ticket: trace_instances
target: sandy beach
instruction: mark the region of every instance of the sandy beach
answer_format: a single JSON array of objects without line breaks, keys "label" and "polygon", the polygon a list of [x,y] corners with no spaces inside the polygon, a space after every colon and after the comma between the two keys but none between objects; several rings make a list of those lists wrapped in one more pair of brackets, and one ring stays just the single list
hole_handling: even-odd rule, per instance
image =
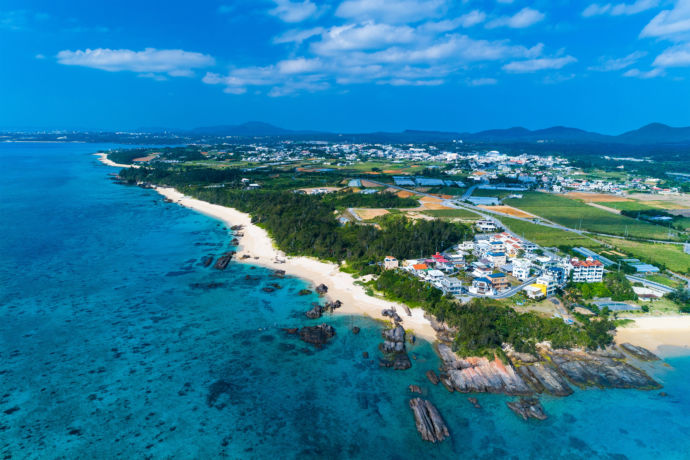
[{"label": "sandy beach", "polygon": [[635,324],[617,329],[615,339],[617,343],[629,342],[635,345],[644,347],[662,356],[681,355],[690,355],[690,315],[682,316],[672,316],[629,318],[634,320]]},{"label": "sandy beach", "polygon": [[93,155],[98,156],[100,162],[108,166],[124,168],[139,168],[139,166],[137,165],[132,165],[122,164],[116,163],[109,159],[106,153],[96,153]]},{"label": "sandy beach", "polygon": [[[174,202],[225,222],[228,226],[237,225],[244,226],[235,260],[274,269],[284,270],[287,274],[307,280],[316,285],[323,283],[328,287],[328,298],[341,301],[343,305],[336,314],[350,314],[365,315],[375,319],[386,319],[380,314],[383,309],[394,307],[402,318],[404,327],[413,331],[419,337],[431,341],[435,341],[435,332],[428,321],[423,315],[423,310],[419,308],[411,309],[412,316],[408,316],[401,305],[383,299],[372,297],[366,294],[363,287],[355,284],[355,279],[349,274],[340,271],[336,264],[327,263],[306,257],[290,257],[274,247],[272,240],[265,230],[251,223],[250,216],[235,209],[213,204],[186,196],[174,189],[158,187],[156,189],[160,194]],[[240,259],[246,254],[251,258]]]}]

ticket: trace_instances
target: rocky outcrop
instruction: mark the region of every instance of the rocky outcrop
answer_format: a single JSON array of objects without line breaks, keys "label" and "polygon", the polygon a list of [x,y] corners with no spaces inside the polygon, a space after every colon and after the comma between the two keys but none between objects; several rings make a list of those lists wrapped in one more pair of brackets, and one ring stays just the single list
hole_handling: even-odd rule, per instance
[{"label": "rocky outcrop", "polygon": [[299,335],[301,340],[318,346],[326,344],[335,334],[335,329],[331,326],[327,324],[322,324],[317,326],[306,326],[299,329]]},{"label": "rocky outcrop", "polygon": [[567,378],[574,384],[580,387],[595,386],[603,388],[623,388],[656,389],[662,387],[643,371],[617,359],[582,351],[557,349],[549,352],[552,361]]},{"label": "rocky outcrop", "polygon": [[480,409],[481,407],[480,403],[479,403],[477,398],[471,397],[467,397],[468,400],[475,408]]},{"label": "rocky outcrop", "polygon": [[315,289],[315,290],[319,295],[323,295],[327,293],[328,291],[328,287],[324,284],[319,284]]},{"label": "rocky outcrop", "polygon": [[303,289],[298,292],[299,297],[300,296],[304,296],[308,295],[312,293],[312,291],[308,289]]},{"label": "rocky outcrop", "polygon": [[275,278],[284,278],[286,274],[285,270],[276,269],[271,276]]},{"label": "rocky outcrop", "polygon": [[408,389],[409,389],[410,392],[415,393],[421,394],[422,392],[421,388],[417,385],[409,385]]},{"label": "rocky outcrop", "polygon": [[504,393],[510,395],[528,395],[533,392],[520,377],[510,363],[503,363],[497,356],[491,362],[486,358],[479,358],[475,357],[463,359],[457,357],[453,351],[446,344],[438,344],[437,348],[445,366],[449,381],[455,390],[461,392],[477,392]]},{"label": "rocky outcrop", "polygon": [[353,326],[352,329],[352,333],[356,335],[359,334],[360,330],[361,329],[357,326]]},{"label": "rocky outcrop", "polygon": [[433,443],[440,442],[450,436],[448,429],[436,407],[429,401],[419,398],[415,398],[409,401],[409,405],[413,412],[417,429],[421,435],[423,440],[428,441]]},{"label": "rocky outcrop", "polygon": [[323,312],[323,307],[317,303],[312,303],[312,309],[311,309],[305,313],[306,316],[311,319],[317,319],[321,317]]},{"label": "rocky outcrop", "polygon": [[629,343],[620,344],[620,348],[634,357],[641,360],[648,361],[654,361],[659,360],[658,356],[646,349]]},{"label": "rocky outcrop", "polygon": [[201,262],[202,266],[207,267],[209,267],[213,261],[214,259],[214,257],[209,255],[210,256],[206,256],[202,257]]},{"label": "rocky outcrop", "polygon": [[231,230],[236,231],[241,230],[243,229],[243,225],[234,225],[230,227]]},{"label": "rocky outcrop", "polygon": [[429,380],[432,384],[437,385],[439,382],[439,378],[436,373],[432,370],[428,370],[426,373],[426,375]]},{"label": "rocky outcrop", "polygon": [[223,270],[227,267],[235,253],[235,251],[229,251],[231,252],[227,252],[217,259],[216,264],[215,262],[214,268],[219,270]]},{"label": "rocky outcrop", "polygon": [[532,418],[543,420],[547,419],[547,416],[544,411],[543,408],[538,399],[534,398],[521,398],[520,400],[506,403],[509,408],[515,413],[520,416],[525,420]]},{"label": "rocky outcrop", "polygon": [[392,309],[386,309],[382,310],[382,316],[386,317],[390,317],[393,321],[397,323],[402,322],[402,319],[395,310],[391,308]]},{"label": "rocky outcrop", "polygon": [[334,301],[327,301],[325,304],[324,309],[330,312],[332,312],[336,309],[340,308],[342,306],[342,302],[340,300],[336,300]]},{"label": "rocky outcrop", "polygon": [[386,359],[381,360],[380,364],[385,367],[391,367],[396,370],[405,370],[411,368],[411,362],[406,352],[405,341],[405,332],[402,326],[398,324],[393,328],[391,329],[384,330],[382,334],[384,338],[384,342],[380,347],[382,352],[386,355]]},{"label": "rocky outcrop", "polygon": [[531,387],[537,392],[541,393],[545,392],[557,396],[567,396],[573,393],[572,389],[565,378],[555,369],[547,363],[543,362],[537,362],[533,364],[525,364],[521,365],[516,368],[518,375]]}]

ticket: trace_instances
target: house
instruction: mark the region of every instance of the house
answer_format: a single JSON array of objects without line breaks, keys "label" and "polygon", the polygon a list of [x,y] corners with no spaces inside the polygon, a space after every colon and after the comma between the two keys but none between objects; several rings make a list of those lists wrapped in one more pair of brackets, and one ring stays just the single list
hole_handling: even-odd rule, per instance
[{"label": "house", "polygon": [[446,256],[455,269],[464,269],[466,264],[465,263],[464,255],[462,254],[451,254]]},{"label": "house", "polygon": [[557,286],[563,286],[567,281],[567,272],[565,268],[560,266],[547,266],[544,271],[545,275],[549,276],[554,279]]},{"label": "house", "polygon": [[547,274],[544,274],[538,277],[535,284],[545,286],[545,295],[548,297],[555,295],[558,286],[555,279],[551,276]]},{"label": "house", "polygon": [[487,253],[486,258],[495,266],[500,266],[505,265],[507,261],[506,254],[503,252],[491,252]]},{"label": "house", "polygon": [[442,290],[446,293],[454,296],[462,294],[462,283],[459,279],[452,277],[445,277],[440,280],[440,285]]},{"label": "house", "polygon": [[480,231],[485,232],[492,232],[497,230],[496,224],[492,221],[488,220],[479,220],[476,224],[476,226]]},{"label": "house", "polygon": [[416,264],[412,265],[412,270],[415,275],[419,277],[425,276],[427,271],[429,270],[429,268],[426,264],[420,263],[422,264]]},{"label": "house", "polygon": [[546,296],[546,286],[536,283],[526,286],[523,290],[529,299],[538,299],[542,298]]},{"label": "house", "polygon": [[391,256],[387,256],[384,260],[384,269],[388,270],[395,269],[399,267],[399,263],[397,259],[396,258]]},{"label": "house", "polygon": [[517,259],[512,262],[512,275],[521,281],[526,281],[530,277],[531,269],[531,261],[524,259]]},{"label": "house", "polygon": [[575,257],[570,260],[570,263],[573,282],[584,282],[588,283],[597,282],[601,282],[603,278],[603,273],[604,267],[603,263],[591,257],[586,257],[588,258],[582,261]]},{"label": "house", "polygon": [[502,273],[496,273],[486,276],[491,282],[493,288],[497,291],[502,291],[506,289],[510,288],[510,283],[508,280],[506,275]]},{"label": "house", "polygon": [[481,277],[479,278],[475,278],[472,282],[472,286],[468,289],[471,293],[479,295],[495,295],[495,291],[491,282],[488,278]]},{"label": "house", "polygon": [[440,282],[440,280],[444,278],[444,273],[438,270],[432,269],[426,272],[426,280],[433,283]]},{"label": "house", "polygon": [[449,271],[453,271],[455,268],[453,264],[443,255],[437,252],[436,254],[432,255],[432,259],[435,267],[438,270]]},{"label": "house", "polygon": [[487,276],[492,273],[492,268],[480,262],[474,262],[472,265],[473,269],[472,274],[472,276],[477,277],[483,277]]}]

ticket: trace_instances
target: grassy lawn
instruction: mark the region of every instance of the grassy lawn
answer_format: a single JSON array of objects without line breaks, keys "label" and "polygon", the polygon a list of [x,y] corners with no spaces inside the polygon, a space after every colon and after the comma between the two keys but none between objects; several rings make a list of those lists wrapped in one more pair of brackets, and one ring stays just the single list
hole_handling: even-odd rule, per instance
[{"label": "grassy lawn", "polygon": [[600,244],[587,237],[563,230],[546,227],[536,224],[502,216],[499,220],[512,231],[520,236],[541,246],[549,247],[560,246],[581,246],[591,248],[600,248]]},{"label": "grassy lawn", "polygon": [[655,239],[663,240],[668,239],[668,232],[666,228],[608,212],[588,205],[581,201],[561,196],[537,192],[525,192],[522,199],[506,199],[504,203],[510,205],[560,224],[567,227],[595,232],[617,235],[625,235],[627,229],[627,235],[631,237]]},{"label": "grassy lawn", "polygon": [[462,209],[444,209],[440,210],[427,210],[423,213],[433,217],[442,218],[453,218],[474,219],[478,219],[479,215],[470,210]]},{"label": "grassy lawn", "polygon": [[668,269],[676,272],[685,273],[690,273],[690,255],[684,253],[682,245],[670,244],[650,243],[602,237],[601,239],[621,250],[630,254],[639,259],[653,264],[659,266],[664,266]]}]

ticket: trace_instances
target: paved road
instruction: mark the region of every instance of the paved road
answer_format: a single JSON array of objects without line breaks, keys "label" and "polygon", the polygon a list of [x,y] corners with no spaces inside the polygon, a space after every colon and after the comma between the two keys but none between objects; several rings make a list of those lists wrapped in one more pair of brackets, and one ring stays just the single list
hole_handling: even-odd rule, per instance
[{"label": "paved road", "polygon": [[669,293],[674,292],[674,289],[659,283],[648,280],[643,277],[639,277],[632,275],[626,275],[626,278],[633,283],[635,282],[639,282],[646,286],[656,289],[665,293]]}]

